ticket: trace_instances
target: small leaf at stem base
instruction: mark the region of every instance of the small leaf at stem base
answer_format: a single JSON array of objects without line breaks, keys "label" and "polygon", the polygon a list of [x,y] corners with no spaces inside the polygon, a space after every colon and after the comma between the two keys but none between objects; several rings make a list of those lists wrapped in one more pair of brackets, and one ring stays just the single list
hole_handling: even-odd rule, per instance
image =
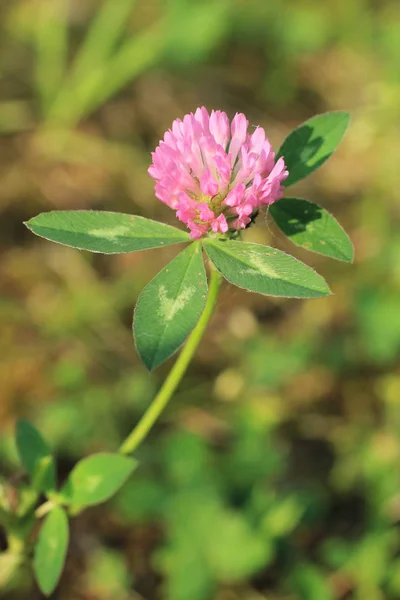
[{"label": "small leaf at stem base", "polygon": [[99,453],[87,457],[80,461],[72,470],[61,492],[62,497],[71,506],[73,511],[87,506],[99,504],[110,498],[125,482],[138,464],[136,460],[132,458],[110,453]]},{"label": "small leaf at stem base", "polygon": [[63,507],[55,507],[46,517],[39,533],[34,552],[34,570],[37,582],[44,595],[48,596],[53,592],[59,581],[64,565],[68,548],[69,534],[68,518]]}]

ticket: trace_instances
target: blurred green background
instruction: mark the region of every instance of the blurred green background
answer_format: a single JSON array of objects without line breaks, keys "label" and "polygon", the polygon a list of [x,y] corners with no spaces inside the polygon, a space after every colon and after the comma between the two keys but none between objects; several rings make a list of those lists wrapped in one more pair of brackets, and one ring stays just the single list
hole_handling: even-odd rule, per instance
[{"label": "blurred green background", "polygon": [[[67,567],[54,599],[69,600],[397,600],[400,596],[400,262],[399,203],[400,109],[400,4],[394,0],[113,0],[3,0],[0,5],[0,354],[0,465],[4,477],[22,476],[12,439],[15,419],[22,416],[32,419],[59,454],[62,477],[81,456],[100,450],[115,450],[145,409],[167,373],[171,362],[149,375],[136,355],[131,334],[132,311],[140,290],[177,251],[172,249],[106,257],[82,253],[37,239],[21,223],[44,210],[88,208],[127,212],[174,223],[175,215],[154,198],[152,181],[147,173],[151,152],[173,120],[200,105],[246,114],[251,124],[263,126],[276,149],[291,129],[318,112],[341,108],[352,112],[351,128],[336,155],[292,192],[320,203],[335,215],[350,234],[356,248],[356,265],[341,264],[295,249],[262,217],[247,238],[275,245],[316,267],[327,279],[335,296],[315,301],[279,300],[248,294],[226,284],[213,321],[183,384],[157,427],[137,454],[142,466],[114,501],[80,515],[74,522]],[[41,597],[26,573],[13,591],[0,593],[6,600],[36,600]]]}]

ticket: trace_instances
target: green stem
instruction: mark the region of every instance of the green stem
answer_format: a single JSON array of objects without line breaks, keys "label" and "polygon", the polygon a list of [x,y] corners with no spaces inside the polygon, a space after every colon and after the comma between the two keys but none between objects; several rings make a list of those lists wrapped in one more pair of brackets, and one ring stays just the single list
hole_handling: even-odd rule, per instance
[{"label": "green stem", "polygon": [[207,327],[209,321],[212,315],[221,284],[221,276],[214,268],[210,274],[209,290],[206,305],[202,314],[196,326],[189,337],[178,358],[160,390],[147,410],[139,422],[120,447],[121,454],[130,454],[136,449],[147,435],[169,401],[183,377]]}]

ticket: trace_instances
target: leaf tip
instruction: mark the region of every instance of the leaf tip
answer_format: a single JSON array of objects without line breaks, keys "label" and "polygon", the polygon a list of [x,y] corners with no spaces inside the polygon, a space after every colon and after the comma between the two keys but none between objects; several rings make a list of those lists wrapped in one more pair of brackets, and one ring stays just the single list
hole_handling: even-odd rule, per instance
[{"label": "leaf tip", "polygon": [[328,297],[334,295],[332,291],[328,285],[329,284],[326,284],[322,293],[321,297]]},{"label": "leaf tip", "polygon": [[351,115],[350,112],[346,111],[337,111],[340,113],[345,117],[348,123],[349,123],[351,119]]},{"label": "leaf tip", "polygon": [[33,231],[34,222],[36,218],[37,217],[33,217],[27,220],[28,221],[23,221],[23,225],[31,231]]},{"label": "leaf tip", "polygon": [[335,259],[348,264],[353,264],[355,260],[355,248],[347,234],[345,234],[347,238],[347,241],[346,248],[342,250],[341,254],[333,257],[331,258],[335,258]]},{"label": "leaf tip", "polygon": [[350,241],[350,249],[347,261],[348,263],[353,264],[355,260],[355,250],[354,246]]},{"label": "leaf tip", "polygon": [[151,373],[159,366],[159,363],[155,363],[155,361],[151,361],[145,360],[145,359],[142,355],[141,357],[143,362],[147,370]]},{"label": "leaf tip", "polygon": [[25,427],[30,425],[29,421],[23,418],[18,418],[20,419],[17,419],[15,427],[17,433],[19,432]]}]

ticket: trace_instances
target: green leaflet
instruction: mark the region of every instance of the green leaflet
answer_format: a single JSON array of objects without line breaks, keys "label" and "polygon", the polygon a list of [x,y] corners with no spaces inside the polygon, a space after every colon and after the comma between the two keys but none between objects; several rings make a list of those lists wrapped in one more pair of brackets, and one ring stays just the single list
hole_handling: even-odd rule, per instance
[{"label": "green leaflet", "polygon": [[283,143],[277,154],[277,158],[283,156],[290,176],[282,183],[287,187],[301,180],[320,167],[333,153],[342,139],[349,123],[350,115],[345,112],[338,111],[321,114],[310,119],[291,132]]},{"label": "green leaflet", "polygon": [[89,456],[78,462],[71,472],[61,492],[67,503],[71,505],[73,509],[79,509],[87,506],[94,505],[104,502],[120,489],[138,464],[136,460],[132,458],[115,454],[103,452]]},{"label": "green leaflet", "polygon": [[54,459],[49,447],[36,428],[29,422],[25,420],[21,420],[17,422],[16,435],[16,443],[19,456],[21,461],[33,482],[34,488],[39,492],[43,491],[46,492],[54,490],[56,482]]},{"label": "green leaflet", "polygon": [[284,198],[270,206],[269,211],[277,225],[290,239],[293,243],[306,249],[341,261],[352,262],[354,255],[354,249],[347,234],[333,216],[319,205],[300,198]]},{"label": "green leaflet", "polygon": [[100,253],[111,254],[131,252],[165,246],[191,240],[188,233],[165,224],[142,217],[125,214],[102,211],[83,211],[54,211],[42,214],[33,218],[25,224],[33,233],[52,241],[76,248]]},{"label": "green leaflet", "polygon": [[67,516],[63,508],[59,507],[55,507],[46,517],[39,533],[34,552],[34,573],[41,591],[47,596],[51,594],[57,585],[63,569],[67,552],[69,539],[69,529]]},{"label": "green leaflet", "polygon": [[202,255],[201,245],[195,241],[172,261],[147,285],[139,296],[134,315],[134,333],[137,350],[150,371],[159,365],[175,352],[184,341],[196,324],[204,308],[207,294],[207,282]]},{"label": "green leaflet", "polygon": [[314,298],[329,295],[330,291],[324,279],[311,268],[289,255],[270,247],[252,243],[206,239],[203,243],[209,257],[215,266],[228,281],[240,287],[263,294],[274,296],[302,298]]}]

